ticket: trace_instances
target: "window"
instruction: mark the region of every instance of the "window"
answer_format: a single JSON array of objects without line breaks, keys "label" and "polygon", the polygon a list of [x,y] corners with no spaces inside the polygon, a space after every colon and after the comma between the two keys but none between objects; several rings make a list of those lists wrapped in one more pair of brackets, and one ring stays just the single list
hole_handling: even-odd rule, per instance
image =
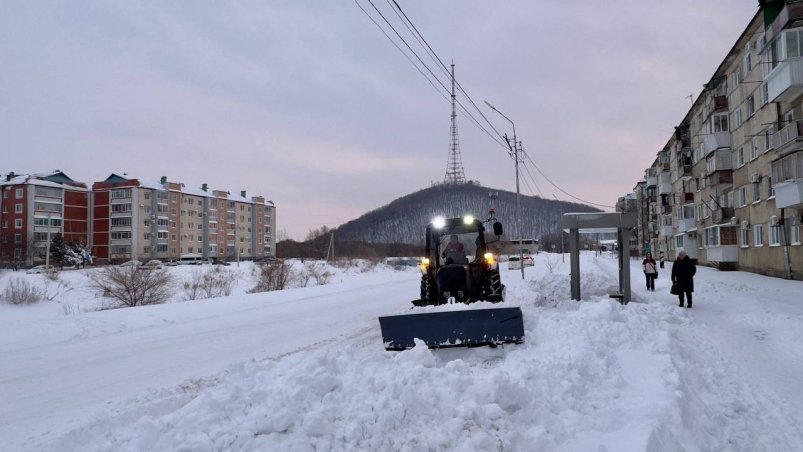
[{"label": "window", "polygon": [[741,229],[740,230],[740,244],[742,248],[744,248],[749,247],[749,232],[750,232],[748,228],[743,228]]},{"label": "window", "polygon": [[675,242],[676,248],[683,248],[684,246],[684,239],[683,235],[679,235],[675,237]]},{"label": "window", "polygon": [[754,224],[753,230],[754,240],[754,244],[757,248],[763,246],[763,225],[759,224],[755,225]]},{"label": "window", "polygon": [[737,192],[737,198],[736,200],[738,204],[738,207],[744,207],[746,204],[746,186],[740,186]]},{"label": "window", "polygon": [[728,131],[728,117],[726,113],[716,114],[712,116],[711,129],[713,133],[719,132]]},{"label": "window", "polygon": [[160,239],[168,239],[168,232],[166,231],[158,231],[157,234],[157,238]]},{"label": "window", "polygon": [[16,204],[15,205],[15,213],[22,213],[23,211],[23,205],[22,203],[18,203]]},{"label": "window", "polygon": [[15,198],[19,199],[24,197],[23,196],[24,192],[22,188],[17,188],[15,191]]},{"label": "window", "polygon": [[22,241],[22,234],[18,233],[15,233],[14,236],[14,243],[21,243]]},{"label": "window", "polygon": [[22,219],[15,219],[15,228],[17,229],[21,229],[22,227]]},{"label": "window", "polygon": [[111,207],[111,211],[116,213],[125,212],[130,212],[131,210],[131,204],[126,203],[128,204],[113,204]]},{"label": "window", "polygon": [[748,117],[752,116],[755,112],[755,102],[754,97],[755,96],[751,95],[746,98],[745,102],[746,106],[747,116]]},{"label": "window", "polygon": [[782,58],[783,60],[800,57],[803,49],[803,34],[801,34],[801,29],[792,29],[784,32],[785,44],[785,53]]},{"label": "window", "polygon": [[[111,226],[131,226],[132,222],[132,221],[131,217],[113,217],[115,218],[111,218]],[[146,222],[149,220],[145,220]],[[146,225],[147,227],[147,222]]]},{"label": "window", "polygon": [[752,183],[752,202],[755,203],[755,202],[759,202],[761,198],[760,195],[760,183],[756,182],[757,183]]},{"label": "window", "polygon": [[765,128],[764,137],[764,148],[766,152],[774,148],[773,138],[774,132],[774,126],[770,125],[766,130]]},{"label": "window", "polygon": [[124,231],[120,232],[112,232],[109,237],[113,240],[124,240],[131,239],[132,235],[130,231]]},{"label": "window", "polygon": [[780,234],[782,225],[771,225],[769,228],[769,246],[780,246]]},{"label": "window", "polygon": [[759,151],[759,142],[758,137],[754,137],[751,139],[750,144],[750,159],[751,161],[755,159],[759,156],[760,152]]},{"label": "window", "polygon": [[145,192],[143,195],[143,197],[145,200],[149,200],[150,198],[150,194],[149,192]]},{"label": "window", "polygon": [[732,85],[733,89],[735,89],[741,82],[741,76],[740,69],[737,68],[737,69],[733,71],[731,75]]},{"label": "window", "polygon": [[131,193],[130,189],[119,189],[115,190],[111,190],[111,198],[114,199],[122,199],[129,198],[131,197]]},{"label": "window", "polygon": [[764,105],[768,103],[768,96],[769,98],[768,89],[768,83],[764,82],[761,87],[761,99],[762,105]]},{"label": "window", "polygon": [[742,123],[742,114],[741,109],[742,108],[738,107],[734,110],[733,115],[734,115],[733,122],[734,128],[738,128]]},{"label": "window", "polygon": [[800,226],[797,222],[793,222],[790,227],[790,243],[793,245],[799,245],[801,244],[800,237]]},{"label": "window", "polygon": [[769,199],[774,198],[775,194],[774,187],[773,189],[772,182],[772,176],[767,176],[766,178],[765,176],[767,191],[767,199]]},{"label": "window", "polygon": [[3,220],[2,224],[2,228],[8,228],[8,224],[7,220]]},{"label": "window", "polygon": [[735,156],[735,160],[737,168],[744,166],[745,162],[744,155],[744,151],[743,147],[738,147],[734,152]]},{"label": "window", "polygon": [[746,76],[749,75],[749,74],[752,69],[752,56],[750,50],[752,45],[748,44],[743,60],[743,70]]}]

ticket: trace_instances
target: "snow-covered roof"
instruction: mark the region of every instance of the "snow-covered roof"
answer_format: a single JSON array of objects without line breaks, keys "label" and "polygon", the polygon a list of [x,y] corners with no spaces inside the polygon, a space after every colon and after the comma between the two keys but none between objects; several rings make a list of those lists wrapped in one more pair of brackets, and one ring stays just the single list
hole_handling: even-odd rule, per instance
[{"label": "snow-covered roof", "polygon": [[194,196],[213,198],[215,197],[211,191],[204,191],[203,189],[195,187],[183,186],[181,190],[182,193]]},{"label": "snow-covered roof", "polygon": [[[3,175],[0,179],[0,186],[21,185],[32,185],[48,187],[61,188],[77,191],[90,191],[83,183],[74,181],[75,185],[64,182],[59,182],[45,179],[51,177],[73,181],[60,170],[47,173],[23,174],[15,174]],[[84,186],[78,185],[83,184]]]}]

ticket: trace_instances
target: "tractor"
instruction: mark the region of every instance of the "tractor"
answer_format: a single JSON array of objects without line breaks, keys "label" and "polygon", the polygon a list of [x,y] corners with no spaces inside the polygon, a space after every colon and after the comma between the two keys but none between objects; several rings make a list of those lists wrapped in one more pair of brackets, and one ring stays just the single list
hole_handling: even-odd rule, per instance
[{"label": "tractor", "polygon": [[[488,249],[484,223],[470,216],[460,218],[437,218],[426,227],[425,255],[419,266],[422,271],[420,290],[420,298],[412,301],[414,311],[426,311],[379,318],[385,347],[389,350],[401,350],[413,347],[416,338],[421,339],[431,348],[457,346],[495,345],[507,342],[522,342],[524,337],[522,315],[520,307],[468,308],[469,304],[482,301],[497,303],[504,302],[505,287],[501,282],[498,264],[495,256]],[[502,224],[490,218],[487,223],[493,222],[492,231],[497,240],[502,234]],[[453,307],[449,309],[432,311],[431,306],[465,304],[466,308]]]}]

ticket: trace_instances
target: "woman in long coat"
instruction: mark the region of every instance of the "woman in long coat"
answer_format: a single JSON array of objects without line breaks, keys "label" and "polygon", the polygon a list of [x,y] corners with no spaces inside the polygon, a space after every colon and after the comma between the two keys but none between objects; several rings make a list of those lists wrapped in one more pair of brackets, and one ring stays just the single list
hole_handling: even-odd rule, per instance
[{"label": "woman in long coat", "polygon": [[679,249],[677,258],[674,262],[672,267],[671,278],[679,298],[679,306],[684,307],[684,295],[686,299],[688,308],[692,308],[692,294],[694,290],[693,278],[696,273],[696,266],[683,249]]}]

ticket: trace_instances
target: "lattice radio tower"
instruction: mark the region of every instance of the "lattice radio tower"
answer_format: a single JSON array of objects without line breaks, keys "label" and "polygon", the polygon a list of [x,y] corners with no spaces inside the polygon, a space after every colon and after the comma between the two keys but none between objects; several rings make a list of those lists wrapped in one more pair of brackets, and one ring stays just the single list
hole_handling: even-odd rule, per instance
[{"label": "lattice radio tower", "polygon": [[450,145],[449,154],[444,181],[445,184],[463,184],[466,182],[459,145],[458,134],[456,119],[456,101],[455,88],[454,65],[452,62],[451,67],[452,88],[451,93],[451,107],[452,105],[451,116]]}]

